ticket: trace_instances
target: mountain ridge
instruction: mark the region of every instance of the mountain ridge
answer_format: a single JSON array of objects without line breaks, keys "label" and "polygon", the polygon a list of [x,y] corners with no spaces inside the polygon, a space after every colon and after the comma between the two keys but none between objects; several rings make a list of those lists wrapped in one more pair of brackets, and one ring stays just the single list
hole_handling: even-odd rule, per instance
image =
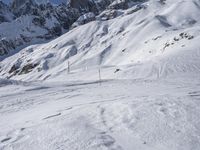
[{"label": "mountain ridge", "polygon": [[[140,2],[137,0],[127,0],[123,2],[117,3],[117,8],[108,8],[115,0],[101,0],[97,2],[95,1],[86,0],[84,7],[82,2],[77,2],[77,0],[75,4],[73,0],[69,1],[66,5],[62,4],[55,6],[50,3],[46,4],[41,4],[39,5],[31,0],[27,0],[23,1],[14,0],[11,5],[7,5],[1,2],[2,7],[0,7],[0,26],[1,30],[0,35],[0,55],[4,55],[3,58],[12,53],[15,49],[36,43],[40,43],[46,40],[50,40],[55,38],[70,30],[72,28],[78,25],[81,25],[96,19],[95,17],[105,10],[114,11],[122,8],[127,10],[129,3],[133,1],[136,2]],[[9,12],[5,14],[4,8]],[[14,30],[15,26],[17,26],[17,31]],[[124,4],[126,4],[127,8],[124,8]],[[8,18],[6,14],[10,14]],[[15,33],[17,34],[13,34],[13,30]],[[120,8],[120,4],[122,4]]]}]

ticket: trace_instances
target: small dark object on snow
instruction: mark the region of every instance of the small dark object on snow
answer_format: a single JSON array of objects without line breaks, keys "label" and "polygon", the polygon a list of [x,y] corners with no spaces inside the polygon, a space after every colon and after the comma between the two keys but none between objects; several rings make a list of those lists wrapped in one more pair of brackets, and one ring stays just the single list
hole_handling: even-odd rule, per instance
[{"label": "small dark object on snow", "polygon": [[114,73],[116,73],[120,71],[120,69],[116,69]]},{"label": "small dark object on snow", "polygon": [[123,49],[122,52],[125,52],[126,49]]},{"label": "small dark object on snow", "polygon": [[2,140],[1,139],[1,143],[8,141],[12,138],[8,137]]}]

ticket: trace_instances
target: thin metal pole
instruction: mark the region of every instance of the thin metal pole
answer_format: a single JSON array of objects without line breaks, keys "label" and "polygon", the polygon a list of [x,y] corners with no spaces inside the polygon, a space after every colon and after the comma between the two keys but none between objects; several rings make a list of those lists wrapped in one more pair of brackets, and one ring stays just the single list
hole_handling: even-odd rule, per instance
[{"label": "thin metal pole", "polygon": [[70,73],[70,61],[68,61],[68,73]]},{"label": "thin metal pole", "polygon": [[102,81],[101,76],[101,69],[99,67],[99,83],[101,86],[101,79]]}]

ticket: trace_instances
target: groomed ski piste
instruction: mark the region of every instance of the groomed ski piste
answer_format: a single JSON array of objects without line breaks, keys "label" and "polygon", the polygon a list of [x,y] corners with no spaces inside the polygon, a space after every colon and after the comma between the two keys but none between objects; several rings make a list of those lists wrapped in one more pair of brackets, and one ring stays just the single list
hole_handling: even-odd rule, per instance
[{"label": "groomed ski piste", "polygon": [[138,6],[134,6],[127,10],[121,10],[118,17],[107,21],[101,21],[97,20],[75,28],[58,38],[47,43],[34,45],[25,48],[0,62],[0,150],[200,150],[200,45],[200,0],[170,0],[162,1],[150,0]]}]

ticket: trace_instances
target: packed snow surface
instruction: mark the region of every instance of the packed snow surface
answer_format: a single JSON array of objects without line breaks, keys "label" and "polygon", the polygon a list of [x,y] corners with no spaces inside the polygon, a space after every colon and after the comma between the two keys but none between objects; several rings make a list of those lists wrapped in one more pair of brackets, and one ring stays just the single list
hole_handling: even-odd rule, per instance
[{"label": "packed snow surface", "polygon": [[47,43],[32,45],[7,58],[0,62],[0,150],[126,150],[200,150],[200,144],[200,58],[200,0],[169,0],[163,1],[151,0],[139,5],[134,6],[127,10],[118,10],[117,15],[114,19],[106,20],[101,17],[105,12],[99,15],[100,19],[75,28],[58,38]]},{"label": "packed snow surface", "polygon": [[200,84],[199,80],[182,80],[177,81],[167,79],[161,81],[112,80],[105,80],[100,84],[94,81],[83,82],[49,83],[23,83],[16,85],[8,85],[0,88],[0,121],[0,150],[8,150],[12,149],[17,150],[48,150],[62,149],[69,150],[73,149],[82,150],[170,150],[199,150],[200,146],[200,122],[199,118],[200,114]]}]

